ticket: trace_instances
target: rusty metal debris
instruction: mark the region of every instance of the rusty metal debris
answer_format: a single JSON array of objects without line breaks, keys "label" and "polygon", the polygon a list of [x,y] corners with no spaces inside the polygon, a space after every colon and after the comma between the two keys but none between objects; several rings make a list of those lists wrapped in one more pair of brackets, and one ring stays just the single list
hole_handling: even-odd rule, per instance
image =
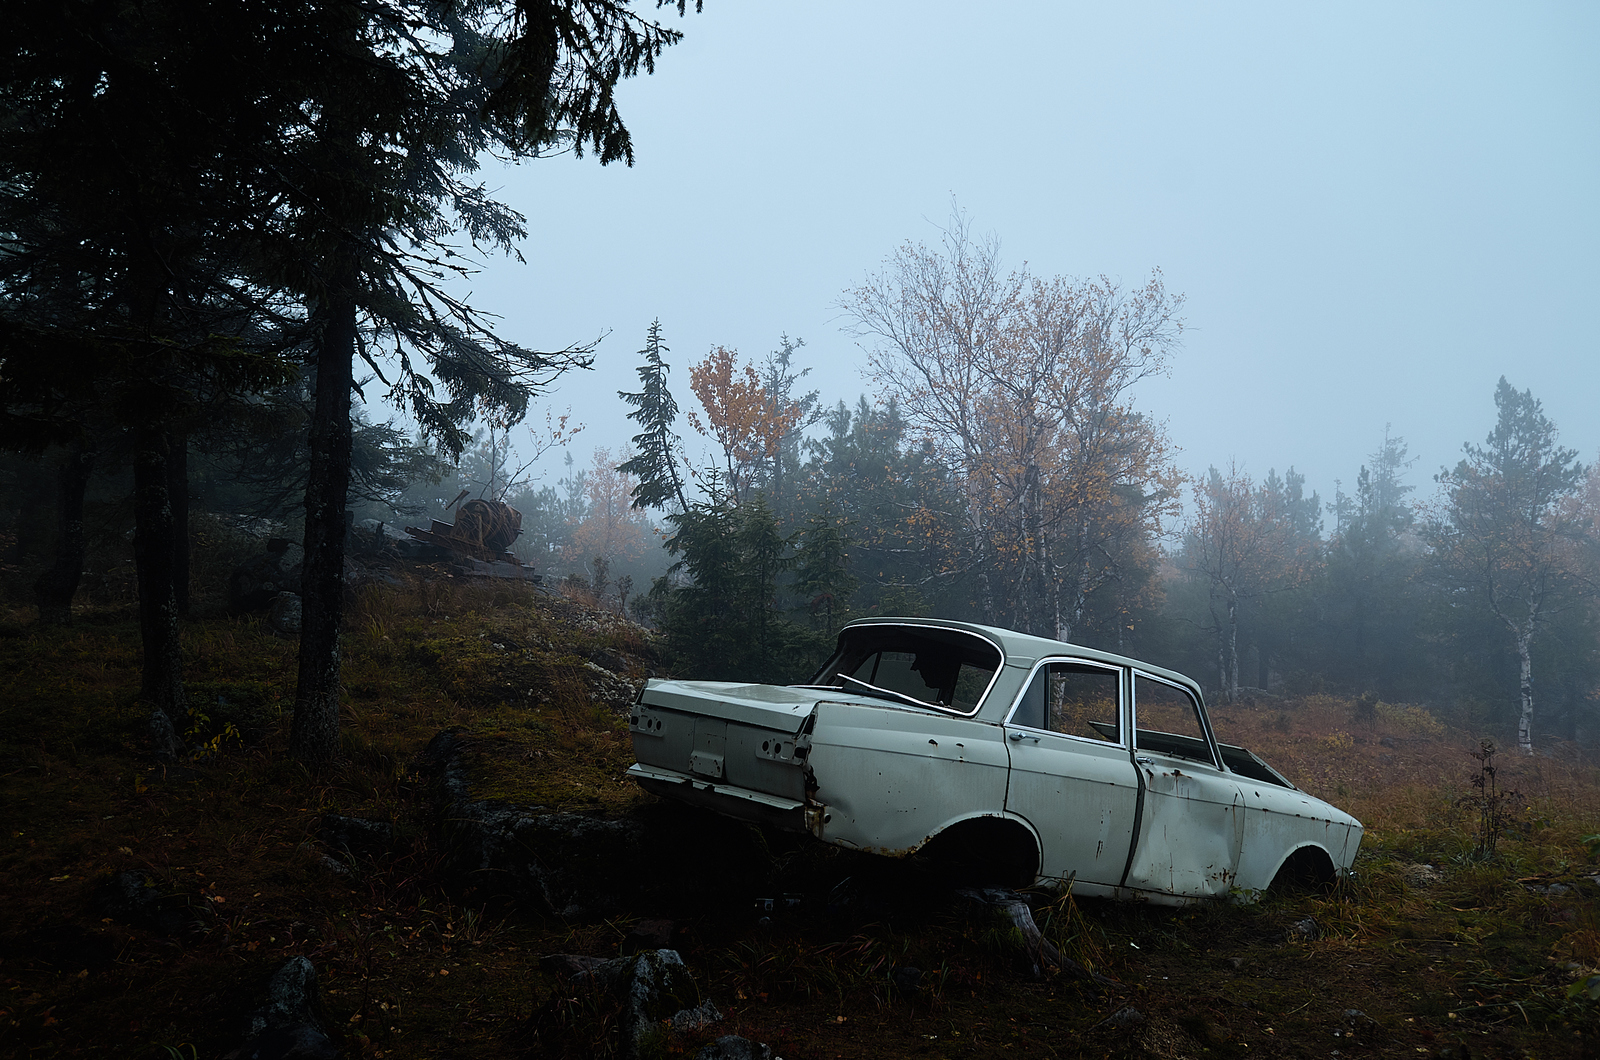
[{"label": "rusty metal debris", "polygon": [[[428,530],[408,526],[404,528],[406,533],[416,540],[442,547],[462,555],[488,563],[507,563],[522,568],[521,562],[510,550],[510,546],[521,533],[522,514],[517,510],[501,501],[474,499],[460,505],[454,524],[433,520]],[[449,507],[453,507],[466,494],[464,490]]]}]

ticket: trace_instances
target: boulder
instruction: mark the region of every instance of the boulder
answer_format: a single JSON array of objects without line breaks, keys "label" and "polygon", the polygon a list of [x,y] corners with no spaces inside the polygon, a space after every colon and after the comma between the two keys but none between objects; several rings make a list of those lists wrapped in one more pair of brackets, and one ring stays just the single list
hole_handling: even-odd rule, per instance
[{"label": "boulder", "polygon": [[278,592],[268,608],[268,625],[276,633],[287,636],[299,636],[302,626],[302,599],[296,592]]},{"label": "boulder", "polygon": [[708,1000],[702,999],[697,986],[679,954],[675,950],[659,949],[606,961],[574,979],[575,985],[586,982],[610,991],[620,999],[623,1007],[619,1027],[621,1053],[631,1060],[649,1051],[648,1045],[667,1033],[696,1030],[721,1020],[721,1012]]},{"label": "boulder", "polygon": [[227,1055],[226,1060],[334,1060],[340,1053],[324,1029],[321,1000],[314,966],[305,957],[295,957],[280,967],[269,982],[264,1002],[251,1017],[246,1043]]},{"label": "boulder", "polygon": [[301,572],[304,554],[302,546],[285,538],[275,538],[268,541],[264,552],[239,565],[230,574],[228,589],[229,608],[235,613],[264,610],[270,606],[280,593],[299,593],[301,586]]},{"label": "boulder", "polygon": [[651,949],[662,949],[671,947],[676,929],[676,925],[673,921],[664,919],[643,919],[636,922],[630,929],[620,946],[620,955],[627,956]]}]

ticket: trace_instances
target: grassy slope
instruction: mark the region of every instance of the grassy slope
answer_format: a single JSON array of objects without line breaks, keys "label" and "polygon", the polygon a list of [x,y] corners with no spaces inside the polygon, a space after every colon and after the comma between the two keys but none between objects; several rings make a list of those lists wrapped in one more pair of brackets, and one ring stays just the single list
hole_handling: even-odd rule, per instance
[{"label": "grassy slope", "polygon": [[[1090,989],[1063,977],[1029,980],[1004,927],[916,901],[916,871],[773,836],[743,845],[751,898],[788,891],[806,896],[798,911],[761,926],[746,905],[630,909],[610,922],[570,924],[498,905],[444,880],[425,838],[426,796],[413,757],[441,727],[463,726],[503,752],[479,791],[521,803],[622,814],[649,801],[621,777],[631,759],[624,719],[593,700],[594,656],[647,661],[651,650],[632,626],[524,591],[417,581],[404,590],[367,589],[351,612],[347,641],[346,762],[334,775],[312,779],[284,755],[295,648],[251,619],[214,618],[189,625],[185,652],[196,700],[210,715],[194,734],[201,743],[230,719],[242,733],[196,761],[164,769],[144,757],[136,706],[138,631],[126,614],[104,613],[66,631],[42,631],[20,617],[0,629],[0,806],[0,986],[0,1054],[218,1057],[236,1045],[257,991],[288,955],[306,954],[321,972],[329,1015],[355,1056],[592,1055],[613,1012],[567,994],[537,964],[550,951],[613,955],[634,918],[667,915],[681,922],[680,947],[731,1029],[771,1043],[782,1056],[1322,1056],[1327,1054],[1596,1056],[1597,1005],[1565,997],[1581,968],[1600,964],[1600,889],[1586,883],[1564,895],[1531,890],[1600,870],[1579,838],[1600,829],[1600,777],[1590,759],[1547,756],[1503,762],[1500,779],[1528,802],[1493,863],[1474,860],[1469,784],[1475,736],[1387,706],[1360,720],[1353,704],[1328,698],[1216,709],[1218,734],[1256,750],[1301,785],[1356,813],[1370,828],[1357,881],[1330,895],[1277,896],[1259,905],[1166,912],[1041,896],[1040,919],[1066,952],[1127,984],[1123,992]],[[99,880],[121,869],[145,870],[187,903],[195,928],[178,940],[101,919],[92,899]],[[405,840],[396,855],[334,871],[316,834],[326,812],[396,821]],[[827,915],[825,896],[846,875],[868,896],[844,915]],[[1128,1004],[1150,1017],[1127,1029],[1090,1028]],[[894,993],[891,973],[909,964],[924,971],[914,997]],[[1287,927],[1310,916],[1320,934],[1280,941]],[[1352,1038],[1344,1010],[1364,1011]]]}]

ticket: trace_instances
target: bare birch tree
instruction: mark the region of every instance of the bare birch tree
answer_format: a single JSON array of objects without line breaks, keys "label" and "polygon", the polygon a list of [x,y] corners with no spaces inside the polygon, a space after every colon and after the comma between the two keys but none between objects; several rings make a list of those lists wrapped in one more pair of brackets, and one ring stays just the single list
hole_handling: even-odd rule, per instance
[{"label": "bare birch tree", "polygon": [[1163,429],[1133,409],[1131,390],[1138,381],[1163,370],[1181,331],[1181,297],[1168,294],[1157,272],[1145,286],[1131,291],[1105,278],[1089,283],[1002,270],[995,240],[973,241],[965,218],[956,216],[938,248],[907,244],[891,258],[885,270],[847,293],[842,305],[868,349],[868,372],[898,403],[912,433],[926,439],[964,499],[962,549],[946,558],[944,573],[973,575],[981,614],[1038,633],[1069,638],[1082,618],[1086,598],[1113,573],[1129,540],[1150,534],[1175,502],[1176,477],[1170,468]]},{"label": "bare birch tree", "polygon": [[1308,543],[1296,526],[1295,515],[1283,490],[1255,484],[1248,474],[1231,462],[1225,475],[1212,466],[1206,478],[1193,486],[1194,514],[1188,528],[1179,567],[1206,583],[1216,641],[1218,678],[1226,702],[1235,702],[1239,695],[1238,632],[1240,607],[1247,601],[1298,587],[1309,577]]}]

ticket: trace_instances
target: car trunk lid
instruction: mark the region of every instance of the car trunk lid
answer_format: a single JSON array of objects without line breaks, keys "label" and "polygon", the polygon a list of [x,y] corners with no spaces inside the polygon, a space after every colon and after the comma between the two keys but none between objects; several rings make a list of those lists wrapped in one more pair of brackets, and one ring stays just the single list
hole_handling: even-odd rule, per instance
[{"label": "car trunk lid", "polygon": [[629,773],[648,789],[662,793],[669,786],[675,796],[724,811],[768,820],[773,812],[799,815],[806,793],[805,758],[807,743],[802,731],[824,692],[820,690],[723,682],[651,680],[631,712],[630,727],[637,764]]}]

